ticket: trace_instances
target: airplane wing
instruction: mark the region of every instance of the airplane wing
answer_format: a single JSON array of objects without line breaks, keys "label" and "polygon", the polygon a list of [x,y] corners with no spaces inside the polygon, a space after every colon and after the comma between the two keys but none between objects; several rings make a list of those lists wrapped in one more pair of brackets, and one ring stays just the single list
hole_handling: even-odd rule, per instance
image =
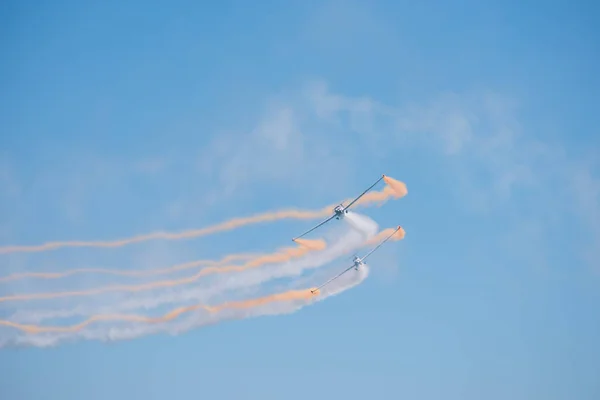
[{"label": "airplane wing", "polygon": [[394,232],[387,237],[387,238],[382,241],[374,248],[363,257],[360,259],[363,261],[370,255],[374,252],[381,246],[391,238],[401,227],[399,225]]},{"label": "airplane wing", "polygon": [[316,229],[321,226],[333,219],[335,216],[335,214],[330,217],[302,234],[291,240],[294,241],[297,239],[302,237]]},{"label": "airplane wing", "polygon": [[318,287],[310,291],[314,293],[315,292],[341,276],[356,266],[352,265],[337,275],[327,281]]},{"label": "airplane wing", "polygon": [[385,175],[382,175],[378,180],[362,193],[352,201],[351,201],[349,205],[344,207],[347,209],[351,206],[362,197],[375,186],[383,179]]}]

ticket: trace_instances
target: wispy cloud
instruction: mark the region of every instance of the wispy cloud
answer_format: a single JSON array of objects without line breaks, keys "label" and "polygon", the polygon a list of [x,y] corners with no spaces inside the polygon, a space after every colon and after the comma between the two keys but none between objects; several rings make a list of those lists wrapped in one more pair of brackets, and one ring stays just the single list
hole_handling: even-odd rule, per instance
[{"label": "wispy cloud", "polygon": [[215,201],[234,196],[251,196],[249,189],[255,187],[254,193],[260,193],[260,187],[284,187],[288,190],[302,191],[309,186],[314,190],[320,190],[327,186],[337,188],[347,183],[348,175],[337,172],[352,170],[352,161],[336,151],[336,145],[329,136],[316,134],[312,129],[313,115],[308,114],[295,94],[288,97],[278,96],[268,101],[264,114],[259,120],[257,126],[245,132],[233,132],[215,137],[208,147],[204,148],[199,156],[198,169],[204,178],[212,178],[216,184],[205,194]]},{"label": "wispy cloud", "polygon": [[230,195],[238,189],[244,190],[248,189],[248,185],[259,183],[261,179],[279,181],[293,178],[306,161],[305,148],[305,140],[300,130],[296,115],[293,108],[282,106],[271,106],[267,112],[267,117],[260,122],[258,127],[246,134],[220,136],[215,139],[208,148],[203,151],[199,161],[201,171],[207,174],[213,173],[217,175],[220,189],[223,195]]},{"label": "wispy cloud", "polygon": [[[311,137],[322,135],[330,138],[321,143],[321,151],[335,154],[336,146],[349,158],[370,157],[376,159],[394,157],[397,152],[410,149],[439,157],[443,160],[450,178],[456,183],[453,195],[470,211],[488,214],[507,207],[530,218],[539,218],[538,224],[552,230],[569,213],[578,215],[580,224],[595,235],[600,207],[597,192],[598,179],[593,168],[585,164],[575,155],[569,155],[564,146],[544,139],[540,134],[528,131],[521,116],[522,107],[517,100],[504,95],[488,91],[472,91],[464,93],[445,93],[420,104],[389,105],[368,96],[349,96],[333,91],[326,81],[316,80],[304,84],[286,105],[287,112],[291,114],[302,113],[302,126],[311,128],[304,130],[304,142],[310,143]],[[535,203],[535,215],[529,215],[525,209],[520,210],[521,203],[512,201],[516,193]],[[588,262],[593,263],[598,259],[592,250],[588,250]],[[587,249],[600,248],[592,242]],[[575,196],[566,194],[563,190],[574,191]]]}]

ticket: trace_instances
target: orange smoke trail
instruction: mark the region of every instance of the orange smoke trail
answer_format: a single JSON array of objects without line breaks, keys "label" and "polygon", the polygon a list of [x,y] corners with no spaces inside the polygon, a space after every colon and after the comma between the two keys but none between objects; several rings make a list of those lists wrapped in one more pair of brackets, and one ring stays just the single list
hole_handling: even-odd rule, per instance
[{"label": "orange smoke trail", "polygon": [[391,197],[393,197],[397,199],[405,196],[408,192],[405,184],[393,178],[384,175],[384,181],[387,186],[381,191],[376,191],[370,192],[366,194],[360,199],[355,203],[358,205],[363,205],[370,204],[376,202],[382,203],[386,201]]},{"label": "orange smoke trail", "polygon": [[[205,265],[209,265],[215,267],[231,262],[245,260],[254,258],[260,260],[265,258],[276,259],[280,259],[281,254],[265,255],[263,256],[250,253],[240,254],[227,255],[218,261],[208,260],[198,260],[159,269],[136,271],[116,270],[91,268],[87,269],[77,269],[61,272],[50,272],[46,273],[38,272],[30,272],[13,274],[5,277],[0,277],[0,283],[28,278],[57,279],[77,274],[90,273],[108,274],[112,275],[123,276],[138,277],[156,275],[161,275]],[[296,242],[300,245],[308,248],[316,246],[315,250],[321,250],[322,242],[312,243],[314,241],[298,239]],[[287,248],[283,250],[286,254],[293,253],[299,249],[293,248]]]},{"label": "orange smoke trail", "polygon": [[69,326],[45,326],[21,324],[5,320],[0,320],[0,325],[14,328],[29,334],[35,334],[47,332],[62,333],[71,333],[76,332],[97,321],[120,321],[139,322],[151,324],[161,323],[170,321],[178,317],[182,314],[198,310],[203,309],[211,313],[216,313],[226,309],[248,309],[276,302],[282,302],[298,300],[308,300],[313,297],[318,295],[320,291],[313,289],[314,293],[309,289],[304,290],[294,290],[245,301],[239,301],[227,302],[217,306],[208,306],[199,304],[195,305],[177,308],[159,317],[149,317],[138,315],[122,315],[118,314],[100,315],[93,316],[78,324]]},{"label": "orange smoke trail", "polygon": [[[379,243],[394,232],[397,229],[393,228],[388,228],[378,233],[376,236],[375,236],[366,242],[365,245],[369,246],[370,245],[374,245]],[[403,239],[405,236],[405,230],[401,227],[390,239],[395,241]]]},{"label": "orange smoke trail", "polygon": [[139,277],[157,275],[162,275],[174,272],[206,265],[217,266],[226,264],[230,262],[247,260],[257,257],[257,254],[246,253],[248,254],[236,254],[225,256],[220,261],[208,260],[198,260],[175,265],[165,268],[137,271],[117,270],[93,268],[83,269],[77,269],[61,272],[29,272],[13,274],[5,277],[0,277],[0,283],[12,281],[20,279],[29,278],[56,279],[78,274],[91,273],[105,274],[121,276]]},{"label": "orange smoke trail", "polygon": [[[285,210],[260,214],[248,217],[238,218],[205,228],[185,231],[176,233],[162,232],[156,232],[113,241],[77,241],[51,242],[39,245],[25,246],[8,246],[0,247],[0,254],[20,252],[36,252],[47,251],[65,247],[90,247],[113,248],[155,239],[176,240],[193,238],[238,228],[244,226],[264,222],[270,222],[283,219],[310,219],[323,218],[331,215],[334,204],[316,211]],[[407,194],[406,184],[384,175],[384,182],[388,185],[381,191],[367,192],[355,205],[365,205],[375,202],[383,203],[391,197],[400,198]]]},{"label": "orange smoke trail", "polygon": [[393,178],[388,176],[384,176],[384,182],[390,187],[391,187],[395,194],[393,195],[397,198],[404,197],[408,192],[406,185],[404,183]]},{"label": "orange smoke trail", "polygon": [[155,239],[175,240],[192,238],[234,229],[247,225],[264,222],[269,222],[282,219],[312,219],[325,217],[331,213],[331,207],[317,211],[286,210],[256,215],[249,217],[238,218],[206,228],[185,231],[176,233],[162,232],[157,232],[114,241],[77,241],[51,242],[40,245],[28,246],[10,246],[0,247],[0,254],[19,252],[36,252],[52,250],[64,247],[92,247],[113,248]]},{"label": "orange smoke trail", "polygon": [[192,283],[201,277],[209,274],[216,273],[241,272],[247,269],[254,268],[270,263],[284,262],[294,258],[301,257],[309,252],[321,250],[326,247],[326,243],[322,240],[313,240],[303,239],[296,248],[287,247],[276,253],[259,257],[240,266],[208,267],[189,277],[176,280],[169,280],[153,282],[137,285],[118,285],[80,291],[28,294],[0,297],[0,302],[14,301],[21,300],[46,299],[70,297],[75,297],[120,291],[137,292],[156,288],[169,287]]}]

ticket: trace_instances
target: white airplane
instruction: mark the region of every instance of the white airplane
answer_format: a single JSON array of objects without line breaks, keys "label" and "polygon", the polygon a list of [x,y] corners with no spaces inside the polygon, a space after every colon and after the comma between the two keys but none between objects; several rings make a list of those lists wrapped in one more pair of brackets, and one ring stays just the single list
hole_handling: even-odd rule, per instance
[{"label": "white airplane", "polygon": [[374,252],[387,241],[402,228],[398,226],[395,231],[391,234],[374,248],[362,258],[355,255],[353,259],[353,265],[349,267],[320,286],[310,291],[313,294],[328,284],[341,276],[347,272],[352,269],[358,270],[362,266],[365,264],[364,261],[366,258]]},{"label": "white airplane", "polygon": [[328,222],[334,218],[339,220],[343,218],[345,214],[347,214],[350,207],[370,190],[380,182],[386,175],[382,175],[377,181],[357,197],[353,200],[345,207],[342,202],[333,209],[334,214],[330,217],[302,234],[292,239],[294,241],[302,237],[323,225]]}]

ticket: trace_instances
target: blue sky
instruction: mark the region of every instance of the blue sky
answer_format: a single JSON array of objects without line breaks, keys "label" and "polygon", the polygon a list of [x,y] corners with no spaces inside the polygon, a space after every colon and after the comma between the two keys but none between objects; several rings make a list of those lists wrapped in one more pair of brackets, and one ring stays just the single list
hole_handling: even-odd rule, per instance
[{"label": "blue sky", "polygon": [[[597,5],[593,2],[453,2],[359,1],[221,2],[102,2],[94,5],[65,1],[43,4],[4,2],[0,7],[1,44],[5,62],[0,65],[0,241],[1,245],[119,238],[157,230],[179,231],[278,208],[319,208],[357,193],[383,172],[408,184],[408,196],[364,211],[383,228],[403,225],[407,237],[384,248],[371,261],[371,276],[360,286],[289,315],[229,321],[173,336],[158,334],[112,344],[81,340],[50,348],[1,348],[0,387],[7,398],[32,399],[228,398],[301,399],[315,395],[340,398],[503,399],[597,399],[600,395],[600,316],[600,168],[599,102]],[[215,258],[231,252],[270,251],[284,245],[311,222],[297,221],[254,226],[219,235],[182,242],[154,242],[119,250],[69,249],[45,253],[0,255],[4,275],[18,271],[99,266],[159,267],[196,257]],[[35,291],[37,283],[20,282],[1,291]],[[90,286],[105,278],[88,277],[75,283]],[[340,259],[329,271],[342,267],[346,261]]]}]

